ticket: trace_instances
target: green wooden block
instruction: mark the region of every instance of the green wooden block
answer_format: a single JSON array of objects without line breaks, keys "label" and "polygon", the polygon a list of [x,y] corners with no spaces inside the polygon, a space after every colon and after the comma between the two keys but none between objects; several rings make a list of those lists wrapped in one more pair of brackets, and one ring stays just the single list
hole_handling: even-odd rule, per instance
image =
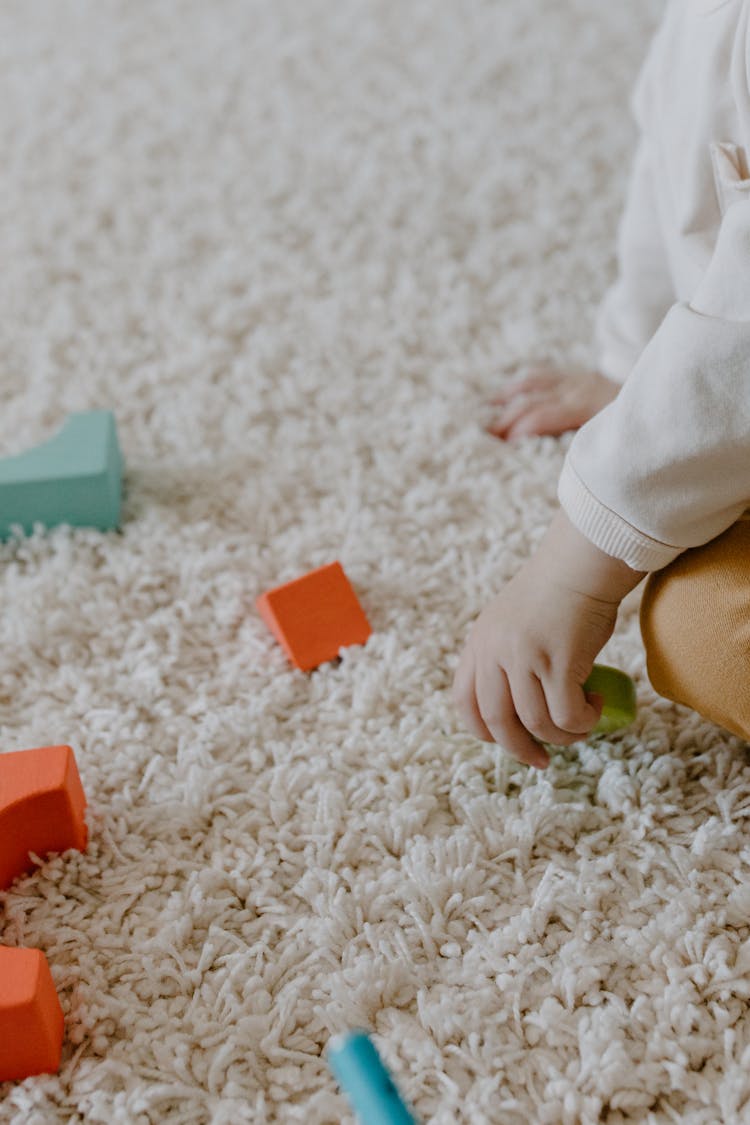
[{"label": "green wooden block", "polygon": [[628,675],[618,669],[603,664],[594,664],[592,671],[584,685],[584,690],[602,695],[604,701],[601,717],[591,734],[607,734],[626,727],[635,720],[637,711],[635,684]]},{"label": "green wooden block", "polygon": [[0,538],[9,538],[13,525],[19,525],[29,534],[38,522],[48,528],[61,524],[109,530],[118,527],[121,507],[123,463],[114,416],[109,410],[70,414],[61,430],[48,441],[24,453],[0,460]]}]

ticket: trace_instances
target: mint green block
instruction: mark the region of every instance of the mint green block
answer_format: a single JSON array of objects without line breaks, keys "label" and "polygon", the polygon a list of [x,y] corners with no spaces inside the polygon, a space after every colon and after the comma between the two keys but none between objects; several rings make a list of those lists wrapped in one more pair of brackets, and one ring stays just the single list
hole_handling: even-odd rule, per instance
[{"label": "mint green block", "polygon": [[121,508],[123,464],[114,416],[109,410],[71,414],[60,431],[48,441],[24,453],[0,460],[0,538],[9,538],[13,525],[20,525],[26,533],[31,533],[37,522],[49,528],[60,524],[109,530],[118,527]]}]

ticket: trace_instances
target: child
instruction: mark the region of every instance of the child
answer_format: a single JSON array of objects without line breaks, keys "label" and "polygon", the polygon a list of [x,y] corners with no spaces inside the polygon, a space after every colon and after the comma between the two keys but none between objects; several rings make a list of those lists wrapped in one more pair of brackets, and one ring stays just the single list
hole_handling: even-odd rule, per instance
[{"label": "child", "polygon": [[671,0],[642,69],[633,101],[640,137],[618,240],[618,278],[602,304],[598,320],[599,371],[563,374],[546,369],[508,390],[492,430],[505,439],[578,427],[558,482],[561,507],[533,557],[483,611],[471,630],[456,673],[453,695],[468,726],[477,737],[498,742],[520,760],[544,769],[549,759],[539,740],[566,746],[590,731],[598,720],[602,701],[582,691],[593,661],[613,631],[620,600],[649,573],[640,615],[650,677],[657,691],[695,708],[745,739],[750,736],[750,521],[742,519],[750,494],[750,0]]}]

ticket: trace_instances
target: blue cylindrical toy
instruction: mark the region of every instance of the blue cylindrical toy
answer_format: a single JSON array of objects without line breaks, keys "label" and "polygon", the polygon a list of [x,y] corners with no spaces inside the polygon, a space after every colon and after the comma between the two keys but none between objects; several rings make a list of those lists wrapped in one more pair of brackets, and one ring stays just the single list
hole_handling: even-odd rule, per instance
[{"label": "blue cylindrical toy", "polygon": [[363,1031],[353,1031],[334,1036],[328,1044],[327,1056],[330,1067],[341,1088],[347,1095],[355,1112],[363,1125],[418,1125],[417,1121],[407,1108],[369,1036]]}]

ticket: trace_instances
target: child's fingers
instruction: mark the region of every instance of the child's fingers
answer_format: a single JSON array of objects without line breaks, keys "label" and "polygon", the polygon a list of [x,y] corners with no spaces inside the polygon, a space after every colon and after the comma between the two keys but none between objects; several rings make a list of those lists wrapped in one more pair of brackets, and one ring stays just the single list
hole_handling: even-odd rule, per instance
[{"label": "child's fingers", "polygon": [[577,429],[590,417],[591,411],[587,412],[579,406],[573,406],[558,402],[534,403],[511,424],[505,427],[505,438],[512,439],[535,435],[558,435],[572,429]]},{"label": "child's fingers", "polygon": [[501,406],[513,400],[520,394],[545,391],[560,384],[561,378],[559,373],[548,370],[540,369],[510,383],[506,387],[499,390],[489,401],[490,405]]},{"label": "child's fingers", "polygon": [[516,712],[507,676],[501,667],[486,663],[476,667],[476,700],[483,723],[496,742],[520,761],[538,768],[545,768],[549,763],[549,757],[545,750],[529,733],[520,720]]},{"label": "child's fingers", "polygon": [[507,406],[496,415],[485,427],[487,431],[499,437],[506,437],[529,415],[545,405],[545,401],[537,395],[527,394],[518,397],[517,401]]},{"label": "child's fingers", "polygon": [[552,719],[541,681],[534,674],[526,674],[510,678],[510,686],[516,713],[524,728],[537,739],[554,745],[567,746],[576,741],[579,735],[557,725]]},{"label": "child's fingers", "polygon": [[596,726],[601,714],[603,700],[599,697],[588,697],[580,683],[571,675],[557,677],[551,676],[544,681],[544,690],[552,721],[562,729],[580,737],[589,733]]},{"label": "child's fingers", "polygon": [[473,736],[483,741],[493,741],[492,736],[483,721],[477,703],[475,691],[475,669],[474,660],[470,649],[467,645],[463,651],[455,674],[452,689],[452,699],[465,725]]}]

